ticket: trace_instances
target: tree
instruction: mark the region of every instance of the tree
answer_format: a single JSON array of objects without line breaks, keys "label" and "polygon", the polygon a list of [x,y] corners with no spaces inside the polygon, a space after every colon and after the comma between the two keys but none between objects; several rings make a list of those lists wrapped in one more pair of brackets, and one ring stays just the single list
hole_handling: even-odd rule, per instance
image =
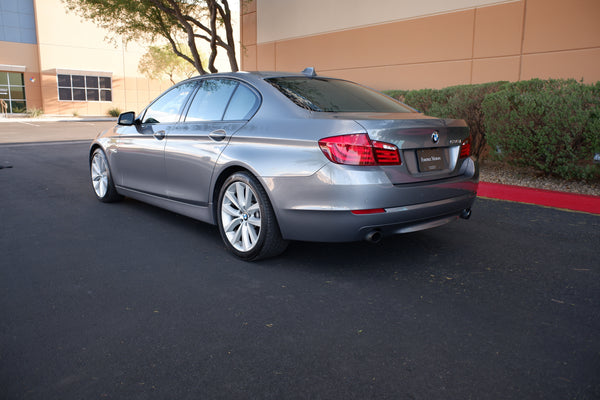
[{"label": "tree", "polygon": [[[193,65],[200,74],[219,72],[214,64],[219,48],[226,51],[232,72],[238,71],[230,10],[228,0],[62,0],[70,10],[94,22],[99,26],[127,41],[139,39],[153,41],[158,37],[166,39],[175,54]],[[203,66],[196,40],[207,43],[210,50],[206,70]],[[182,42],[189,48],[189,53],[186,52]]]},{"label": "tree", "polygon": [[[150,46],[147,51],[140,60],[138,70],[149,78],[154,79],[159,78],[166,73],[172,84],[175,84],[177,78],[185,77],[189,78],[196,71],[194,67],[173,52],[169,44],[161,46]],[[189,56],[189,49],[185,52]]]}]

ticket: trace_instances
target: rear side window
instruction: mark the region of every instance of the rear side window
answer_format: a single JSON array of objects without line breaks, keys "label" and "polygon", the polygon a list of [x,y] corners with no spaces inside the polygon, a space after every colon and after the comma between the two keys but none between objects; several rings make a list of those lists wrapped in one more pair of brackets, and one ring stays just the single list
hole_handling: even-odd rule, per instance
[{"label": "rear side window", "polygon": [[242,83],[231,79],[220,79],[209,79],[203,80],[201,85],[191,104],[185,120],[187,122],[228,120],[229,121],[245,120],[250,118],[259,106],[260,99],[252,90]]},{"label": "rear side window", "polygon": [[256,111],[259,105],[260,101],[257,95],[249,88],[243,84],[240,83],[235,92],[227,108],[224,119],[229,121],[244,120],[250,119]]},{"label": "rear side window", "polygon": [[322,78],[288,77],[266,79],[267,81],[297,105],[306,109],[319,112],[359,112],[406,113],[414,111],[408,107],[380,93],[354,83],[342,80]]},{"label": "rear side window", "polygon": [[238,82],[230,79],[205,79],[202,83],[191,104],[186,118],[186,122],[203,121],[218,121],[222,119],[230,99],[238,85]]}]

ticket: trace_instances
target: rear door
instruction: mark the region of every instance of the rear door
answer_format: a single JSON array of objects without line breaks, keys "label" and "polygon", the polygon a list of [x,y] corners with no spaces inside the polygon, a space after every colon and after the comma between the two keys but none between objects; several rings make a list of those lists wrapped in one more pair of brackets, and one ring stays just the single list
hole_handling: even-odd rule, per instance
[{"label": "rear door", "polygon": [[168,133],[165,150],[166,175],[168,182],[168,196],[175,200],[200,206],[207,206],[210,201],[209,196],[210,184],[215,163],[233,135],[254,115],[260,104],[260,97],[256,91],[241,81],[228,78],[204,78],[190,103],[182,122],[172,127]]}]

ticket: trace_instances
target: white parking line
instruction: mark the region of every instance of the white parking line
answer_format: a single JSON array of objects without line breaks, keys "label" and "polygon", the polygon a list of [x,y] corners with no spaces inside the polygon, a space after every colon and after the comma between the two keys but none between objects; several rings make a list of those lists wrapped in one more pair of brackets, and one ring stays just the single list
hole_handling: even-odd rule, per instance
[{"label": "white parking line", "polygon": [[36,127],[40,127],[40,125],[38,125],[31,123],[20,121],[16,121],[19,123],[28,125]]},{"label": "white parking line", "polygon": [[0,148],[11,147],[16,147],[37,146],[60,145],[91,143],[92,140],[73,140],[69,141],[64,141],[42,142],[20,143],[10,143],[4,144],[0,143]]}]

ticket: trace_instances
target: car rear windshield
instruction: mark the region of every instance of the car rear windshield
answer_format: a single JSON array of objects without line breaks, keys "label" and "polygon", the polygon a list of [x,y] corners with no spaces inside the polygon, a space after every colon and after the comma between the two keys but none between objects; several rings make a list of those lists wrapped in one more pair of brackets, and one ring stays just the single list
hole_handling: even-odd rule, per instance
[{"label": "car rear windshield", "polygon": [[320,78],[288,77],[268,78],[268,82],[299,106],[312,111],[323,112],[359,112],[406,113],[415,112],[408,107],[382,94],[351,82],[343,80]]}]

